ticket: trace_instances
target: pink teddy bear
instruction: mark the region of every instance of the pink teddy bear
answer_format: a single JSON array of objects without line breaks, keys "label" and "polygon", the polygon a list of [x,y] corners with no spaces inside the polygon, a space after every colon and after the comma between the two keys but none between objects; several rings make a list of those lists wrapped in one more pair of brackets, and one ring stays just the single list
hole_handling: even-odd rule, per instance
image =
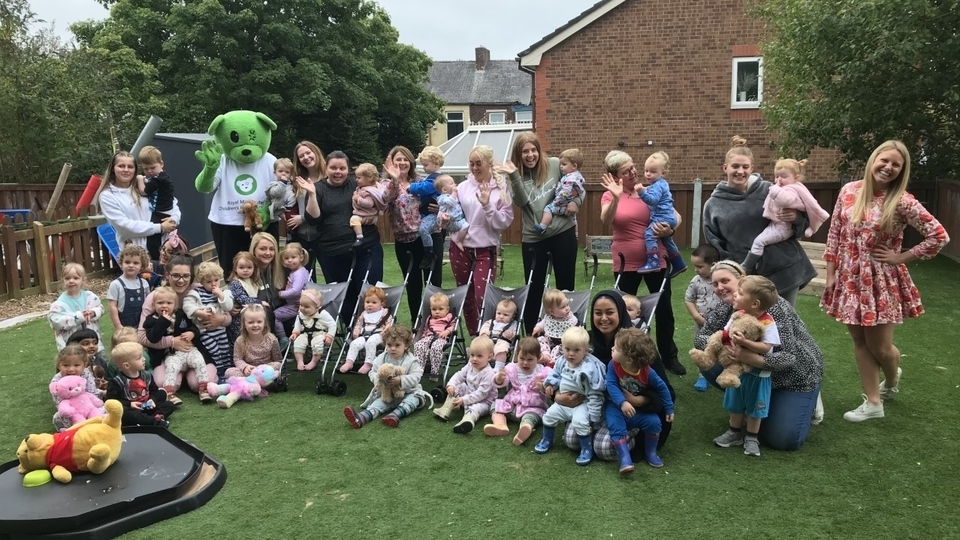
[{"label": "pink teddy bear", "polygon": [[64,376],[59,380],[50,383],[50,392],[61,399],[58,410],[61,416],[69,419],[74,424],[82,422],[87,419],[105,416],[103,407],[104,403],[95,395],[86,391],[87,381],[81,376]]}]

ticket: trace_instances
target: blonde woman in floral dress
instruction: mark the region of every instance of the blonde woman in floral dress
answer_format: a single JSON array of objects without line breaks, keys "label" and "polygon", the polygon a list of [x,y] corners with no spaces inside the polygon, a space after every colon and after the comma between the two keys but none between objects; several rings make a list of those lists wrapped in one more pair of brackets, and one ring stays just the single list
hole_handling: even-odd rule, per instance
[{"label": "blonde woman in floral dress", "polygon": [[[821,304],[829,315],[846,325],[853,341],[855,356],[864,393],[864,404],[844,414],[846,420],[856,422],[884,416],[883,400],[891,400],[898,391],[901,373],[899,351],[893,343],[894,327],[906,318],[919,317],[923,312],[920,295],[905,265],[912,260],[933,258],[949,240],[944,227],[906,190],[910,172],[910,156],[905,146],[900,141],[886,141],[873,152],[866,165],[863,179],[842,187],[833,213],[824,256],[827,263],[827,281]],[[904,230],[909,224],[925,238],[921,243],[907,251],[901,251]],[[886,378],[883,382],[878,381],[881,370]]]}]

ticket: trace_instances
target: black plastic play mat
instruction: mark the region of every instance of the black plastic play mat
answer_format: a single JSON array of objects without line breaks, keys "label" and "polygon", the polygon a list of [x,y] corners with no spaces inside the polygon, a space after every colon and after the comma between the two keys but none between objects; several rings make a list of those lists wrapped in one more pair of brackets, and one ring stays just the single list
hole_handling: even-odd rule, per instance
[{"label": "black plastic play mat", "polygon": [[223,465],[194,446],[180,439],[165,429],[152,427],[124,428],[124,440],[119,460],[102,475],[78,473],[68,485],[53,480],[43,486],[27,488],[23,486],[23,476],[17,472],[17,460],[0,465],[0,539],[68,538],[108,539],[193,510],[207,503],[224,485],[227,474]]}]

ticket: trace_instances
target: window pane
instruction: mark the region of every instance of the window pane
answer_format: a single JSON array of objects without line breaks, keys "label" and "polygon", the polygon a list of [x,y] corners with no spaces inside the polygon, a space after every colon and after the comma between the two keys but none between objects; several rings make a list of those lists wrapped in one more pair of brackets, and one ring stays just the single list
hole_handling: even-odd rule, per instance
[{"label": "window pane", "polygon": [[532,111],[517,111],[515,114],[515,119],[517,123],[532,123]]},{"label": "window pane", "polygon": [[464,131],[464,124],[462,120],[458,121],[447,121],[447,140],[451,139],[455,137]]},{"label": "window pane", "polygon": [[758,61],[745,61],[737,63],[737,83],[736,100],[739,102],[755,102],[759,100],[759,86],[760,66]]},{"label": "window pane", "polygon": [[488,115],[488,120],[490,124],[504,124],[506,117],[506,112],[489,112]]},{"label": "window pane", "polygon": [[447,112],[446,117],[448,121],[462,121],[463,119],[463,113],[461,112]]}]

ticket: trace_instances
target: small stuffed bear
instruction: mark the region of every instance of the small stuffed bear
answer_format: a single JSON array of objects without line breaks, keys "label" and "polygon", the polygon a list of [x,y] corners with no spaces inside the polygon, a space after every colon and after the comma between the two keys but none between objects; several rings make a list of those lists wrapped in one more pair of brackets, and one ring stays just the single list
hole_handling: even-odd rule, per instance
[{"label": "small stuffed bear", "polygon": [[243,201],[240,212],[244,214],[244,230],[249,233],[253,234],[262,230],[263,230],[263,223],[262,218],[259,212],[259,206],[257,202],[252,200]]},{"label": "small stuffed bear", "polygon": [[392,403],[402,400],[405,394],[399,386],[392,386],[386,383],[390,377],[398,377],[403,375],[403,370],[402,366],[385,363],[378,368],[374,390],[380,394],[382,400],[387,403]]},{"label": "small stuffed bear", "polygon": [[88,419],[104,416],[103,402],[95,395],[86,391],[87,380],[80,376],[68,375],[50,383],[50,392],[61,399],[57,409],[61,416],[70,420],[73,425]]},{"label": "small stuffed bear", "polygon": [[719,330],[710,336],[705,350],[692,349],[689,354],[696,365],[703,370],[710,369],[715,363],[720,362],[724,369],[722,373],[716,379],[717,384],[723,388],[738,388],[740,384],[740,374],[746,369],[740,362],[732,360],[724,352],[732,343],[729,336],[737,331],[741,332],[745,338],[751,341],[761,341],[764,334],[764,326],[754,317],[742,312],[734,312],[729,330]]}]

